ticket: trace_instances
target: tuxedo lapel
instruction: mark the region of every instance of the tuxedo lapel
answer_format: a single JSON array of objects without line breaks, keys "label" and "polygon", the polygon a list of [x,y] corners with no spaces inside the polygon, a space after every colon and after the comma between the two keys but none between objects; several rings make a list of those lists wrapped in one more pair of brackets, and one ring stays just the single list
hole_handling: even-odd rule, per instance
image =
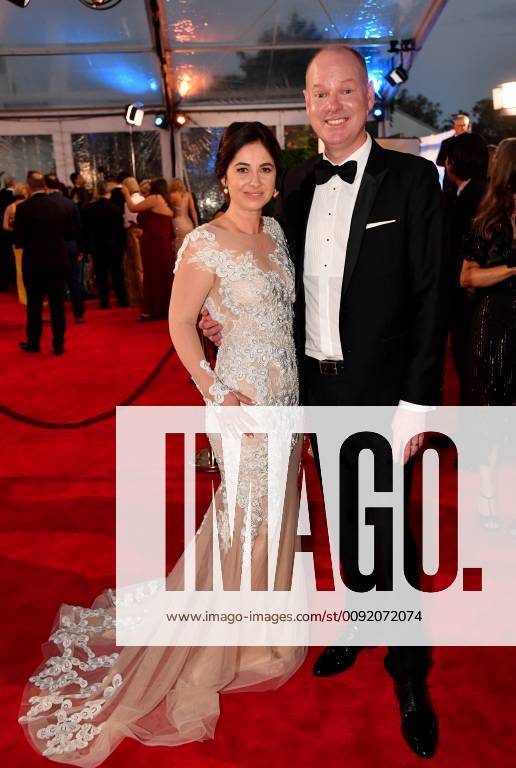
[{"label": "tuxedo lapel", "polygon": [[381,147],[373,140],[370,155],[362,179],[352,216],[348,241],[342,286],[341,299],[349,286],[359,255],[363,237],[376,196],[381,183],[388,170],[384,157],[384,153]]}]

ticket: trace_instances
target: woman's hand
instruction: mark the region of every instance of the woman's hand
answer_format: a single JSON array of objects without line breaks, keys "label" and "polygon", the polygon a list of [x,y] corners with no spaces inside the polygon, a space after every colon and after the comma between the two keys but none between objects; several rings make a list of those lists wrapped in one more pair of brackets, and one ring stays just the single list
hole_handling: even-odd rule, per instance
[{"label": "woman's hand", "polygon": [[[226,412],[226,416],[222,417],[221,432],[229,435],[236,439],[240,439],[242,435],[249,438],[253,438],[257,423],[246,411],[242,410],[238,413],[230,413]],[[255,401],[238,391],[232,391],[227,394],[224,399],[222,405],[227,406],[256,405]]]},{"label": "woman's hand", "polygon": [[242,393],[238,391],[231,391],[226,395],[222,404],[225,406],[240,406],[241,404],[250,405],[256,405],[256,402],[247,396]]}]

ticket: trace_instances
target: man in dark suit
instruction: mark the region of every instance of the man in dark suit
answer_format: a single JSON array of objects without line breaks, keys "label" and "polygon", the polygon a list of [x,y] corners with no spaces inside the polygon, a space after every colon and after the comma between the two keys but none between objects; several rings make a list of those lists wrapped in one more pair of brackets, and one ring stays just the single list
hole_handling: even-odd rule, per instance
[{"label": "man in dark suit", "polygon": [[456,190],[456,186],[449,177],[446,169],[446,160],[448,156],[448,151],[451,141],[458,136],[471,131],[471,124],[469,116],[465,114],[457,114],[453,122],[454,135],[444,140],[441,144],[435,165],[445,168],[445,172],[443,182],[443,190],[446,197],[452,197]]},{"label": "man in dark suit", "polygon": [[[299,353],[302,402],[308,405],[399,405],[395,422],[397,429],[410,412],[427,410],[439,402],[445,339],[442,198],[435,166],[422,158],[383,149],[366,134],[366,119],[374,103],[374,89],[368,78],[365,62],[357,52],[343,46],[328,46],[313,58],[307,70],[305,97],[307,111],[314,131],[323,142],[326,152],[288,171],[279,196],[279,218],[284,228],[296,268],[296,341]],[[424,682],[430,665],[427,650],[421,647],[390,647],[384,663],[393,680],[400,707],[402,732],[408,744],[421,757],[432,757],[437,743],[437,724]],[[357,458],[356,450],[364,443],[341,453],[341,533],[341,561],[345,575],[356,545],[356,499],[352,494]],[[314,664],[314,675],[322,677],[345,671],[354,663],[362,648],[357,645],[328,647]],[[406,545],[413,571],[417,566],[417,552],[408,524]],[[405,450],[405,462],[422,446],[423,434],[415,435]],[[391,549],[380,541],[379,556],[388,558]],[[389,460],[378,470],[388,477]],[[354,574],[347,573],[347,583],[353,590]]]},{"label": "man in dark suit", "polygon": [[467,340],[475,301],[460,287],[460,275],[463,261],[462,246],[465,235],[469,232],[481,201],[487,189],[487,179],[489,156],[487,145],[480,135],[473,133],[464,133],[452,138],[448,146],[446,161],[447,175],[453,185],[455,192],[449,199],[446,209],[447,227],[452,274],[452,307],[450,317],[451,350],[461,389],[461,402],[465,403],[465,369]]},{"label": "man in dark suit", "polygon": [[70,192],[70,197],[78,206],[81,212],[87,207],[91,199],[91,195],[85,187],[85,181],[83,177],[80,173],[74,172],[69,176],[73,186]]},{"label": "man in dark suit", "polygon": [[[307,405],[344,406],[399,405],[394,422],[393,445],[398,443],[405,423],[439,403],[446,332],[442,200],[436,167],[422,158],[383,149],[365,133],[366,119],[374,103],[375,93],[363,57],[348,47],[331,45],[317,53],[308,67],[305,96],[307,111],[314,131],[324,143],[325,153],[289,170],[284,179],[278,200],[278,217],[284,229],[296,270],[295,333],[299,359],[302,402]],[[393,678],[400,708],[402,733],[410,748],[421,757],[432,757],[437,744],[437,724],[425,683],[430,664],[426,647],[389,647],[384,666]],[[341,563],[347,586],[359,591],[356,574],[350,573],[347,566],[355,560],[357,494],[353,491],[358,449],[371,446],[361,437],[341,453]],[[322,677],[344,672],[352,666],[363,648],[357,644],[328,647],[314,664],[314,675]],[[417,573],[418,557],[410,527],[406,524],[406,548],[411,574]],[[423,443],[423,434],[417,432],[404,450],[403,461],[410,461]],[[200,322],[204,332],[217,343],[221,327],[209,317]],[[392,465],[389,456],[375,462],[376,479],[388,478]],[[390,551],[387,540],[377,542],[381,569],[387,568]],[[406,493],[410,485],[407,471]]]},{"label": "man in dark suit", "polygon": [[82,251],[81,242],[81,216],[77,203],[63,195],[61,189],[62,185],[54,174],[46,174],[45,181],[49,198],[59,206],[69,221],[69,230],[70,238],[66,242],[68,257],[68,268],[66,281],[69,289],[72,309],[76,322],[84,322],[84,300],[80,277],[80,268],[79,257]]},{"label": "man in dark suit", "polygon": [[14,238],[17,246],[23,248],[22,271],[27,294],[27,340],[19,345],[24,352],[40,353],[40,342],[42,331],[42,314],[43,300],[47,295],[50,307],[54,355],[60,355],[64,353],[65,319],[64,297],[67,266],[67,254],[65,240],[69,238],[69,223],[63,211],[47,196],[44,177],[41,173],[31,172],[27,178],[31,197],[17,207],[14,226]]},{"label": "man in dark suit", "polygon": [[88,206],[84,214],[85,238],[88,252],[92,255],[101,309],[108,309],[110,292],[109,283],[109,276],[120,307],[127,307],[128,305],[123,273],[123,253],[125,237],[123,214],[119,207],[110,201],[113,183],[101,182],[98,186],[98,200]]},{"label": "man in dark suit", "polygon": [[109,179],[109,182],[113,181],[115,185],[112,190],[111,195],[111,202],[121,209],[123,215],[125,211],[125,198],[122,191],[122,184],[123,180],[131,174],[124,172],[122,172],[117,175],[116,179]]},{"label": "man in dark suit", "polygon": [[16,274],[13,250],[12,233],[4,230],[2,225],[5,211],[14,200],[14,189],[16,181],[13,177],[6,177],[5,182],[5,186],[0,192],[0,291],[7,291],[10,285],[15,283],[16,279]]}]

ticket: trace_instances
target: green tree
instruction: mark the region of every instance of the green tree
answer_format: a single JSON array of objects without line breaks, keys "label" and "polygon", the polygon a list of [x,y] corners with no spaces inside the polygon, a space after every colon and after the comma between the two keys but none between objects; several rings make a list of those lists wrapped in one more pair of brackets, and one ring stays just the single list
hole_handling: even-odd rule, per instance
[{"label": "green tree", "polygon": [[437,102],[433,102],[420,93],[415,96],[410,95],[405,89],[402,89],[393,101],[392,106],[393,110],[397,109],[415,118],[420,120],[436,130],[440,130],[442,111],[441,105]]},{"label": "green tree", "polygon": [[494,110],[491,98],[485,98],[478,101],[473,108],[473,114],[472,125],[473,131],[478,132],[489,144],[498,144],[502,139],[516,136],[516,116],[506,116]]},{"label": "green tree", "polygon": [[[238,52],[239,64],[242,73],[242,84],[263,89],[291,89],[298,92],[304,87],[306,67],[314,52],[306,49],[290,50],[265,50],[252,54],[244,52]],[[303,18],[295,11],[291,16],[285,28],[280,25],[273,29],[266,30],[257,41],[264,44],[306,42],[313,40],[321,40],[323,35],[314,23]]]}]

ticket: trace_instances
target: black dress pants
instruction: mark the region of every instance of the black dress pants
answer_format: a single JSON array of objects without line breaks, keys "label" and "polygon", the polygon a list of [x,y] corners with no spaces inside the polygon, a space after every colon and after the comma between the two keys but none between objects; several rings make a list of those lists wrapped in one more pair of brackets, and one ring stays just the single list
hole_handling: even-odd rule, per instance
[{"label": "black dress pants", "polygon": [[28,274],[24,273],[24,280],[27,296],[27,341],[31,347],[39,348],[42,332],[42,316],[43,302],[46,296],[50,305],[51,323],[54,349],[61,349],[64,345],[65,328],[66,324],[64,299],[65,295],[65,271],[48,271],[46,272],[33,272]]},{"label": "black dress pants", "polygon": [[109,243],[105,245],[100,245],[94,249],[92,254],[94,263],[96,281],[101,308],[108,308],[110,292],[109,277],[111,277],[111,284],[117,298],[119,306],[128,306],[122,266],[123,260],[123,250],[122,246],[114,246]]},{"label": "black dress pants", "polygon": [[[364,591],[360,586],[361,579],[352,570],[349,564],[358,562],[357,548],[358,544],[357,527],[358,490],[357,477],[358,454],[364,448],[382,448],[372,434],[364,433],[347,441],[340,454],[340,548],[341,566],[348,587],[357,592]],[[330,406],[351,405],[343,400],[342,392],[343,388],[342,375],[322,375],[314,361],[306,358],[301,362],[302,400],[304,405]],[[384,661],[385,667],[393,679],[399,682],[407,680],[424,680],[430,667],[428,648],[421,646],[390,646]],[[417,582],[419,570],[419,557],[408,519],[409,504],[412,474],[411,466],[407,465],[405,475],[405,490],[404,531],[405,571],[411,573],[413,583]],[[391,568],[392,550],[389,537],[375,536],[375,563],[382,578],[387,578]],[[390,454],[375,450],[375,480],[377,487],[388,490],[392,469]],[[312,436],[311,440],[318,471],[321,478],[317,442]]]},{"label": "black dress pants", "polygon": [[12,233],[1,229],[2,222],[0,220],[0,291],[8,291],[11,285],[16,285],[16,275],[15,260],[13,248],[13,238]]}]

